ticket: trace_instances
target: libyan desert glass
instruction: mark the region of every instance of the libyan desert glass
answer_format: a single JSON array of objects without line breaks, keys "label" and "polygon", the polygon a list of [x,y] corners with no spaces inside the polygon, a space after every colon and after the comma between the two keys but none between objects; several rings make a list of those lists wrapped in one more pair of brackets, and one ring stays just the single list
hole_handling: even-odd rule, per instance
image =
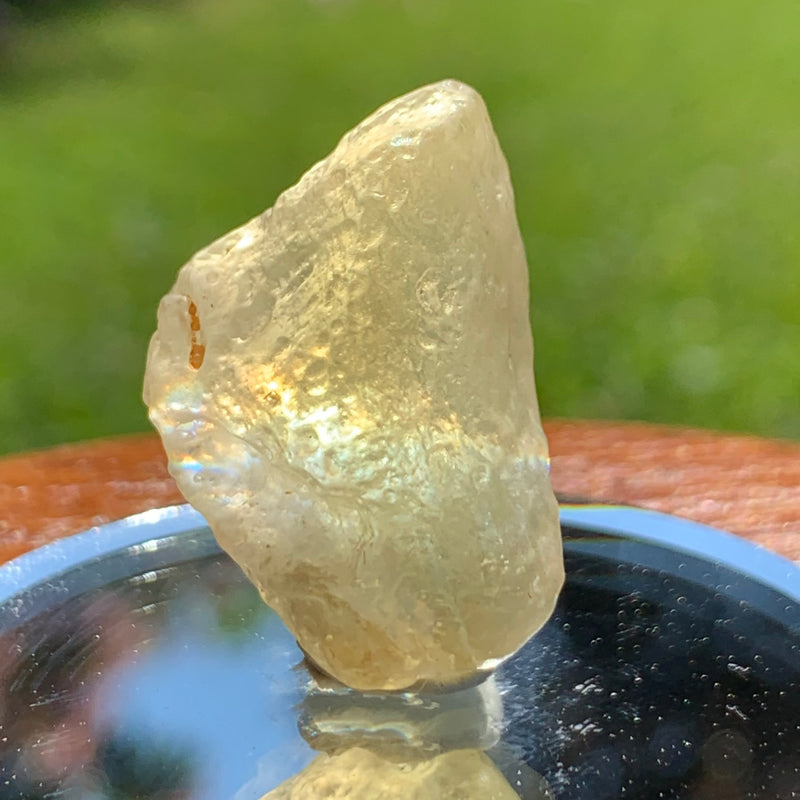
[{"label": "libyan desert glass", "polygon": [[487,672],[522,646],[549,618],[563,581],[557,505],[550,483],[546,443],[537,407],[528,298],[529,272],[516,216],[509,170],[483,100],[473,88],[448,79],[392,100],[349,131],[329,155],[310,169],[266,211],[193,255],[159,305],[158,324],[148,354],[143,396],[164,444],[171,472],[185,498],[204,515],[222,547],[236,560],[315,662],[336,679],[359,689],[401,689],[423,684],[459,684]]},{"label": "libyan desert glass", "polygon": [[[495,673],[500,710],[486,704],[487,731],[473,732],[442,702],[439,720],[428,728],[433,749],[481,746],[519,797],[576,800],[707,798],[782,800],[800,791],[800,570],[790,563],[728,535],[673,518],[629,509],[561,509],[567,579],[554,615],[537,636]],[[293,637],[228,557],[221,554],[201,516],[185,507],[148,513],[44,548],[0,568],[0,797],[171,800],[257,800],[308,766],[317,755],[307,744],[337,715],[336,703],[308,702],[308,676]],[[436,698],[389,694],[393,703],[436,703]],[[404,728],[383,724],[380,730],[399,741]],[[381,705],[380,695],[372,695],[361,705]]]}]

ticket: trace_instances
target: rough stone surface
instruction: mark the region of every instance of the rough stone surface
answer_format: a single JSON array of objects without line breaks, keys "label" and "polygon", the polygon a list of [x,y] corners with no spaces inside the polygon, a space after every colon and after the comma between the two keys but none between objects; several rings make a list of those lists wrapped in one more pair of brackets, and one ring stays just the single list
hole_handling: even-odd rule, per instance
[{"label": "rough stone surface", "polygon": [[300,773],[265,795],[262,800],[470,800],[519,800],[519,796],[488,757],[480,750],[457,750],[423,761],[408,763],[387,760],[366,749],[354,748],[337,755],[320,755]]},{"label": "rough stone surface", "polygon": [[512,654],[548,619],[563,581],[563,567],[556,504],[549,482],[547,448],[536,403],[528,309],[528,275],[508,170],[481,97],[464,84],[448,80],[410,93],[385,105],[344,137],[333,153],[310,170],[267,211],[194,255],[160,305],[145,378],[145,399],[169,455],[170,469],[187,499],[205,515],[220,543],[244,569],[314,661],[329,674],[358,689],[387,689],[468,680]]}]

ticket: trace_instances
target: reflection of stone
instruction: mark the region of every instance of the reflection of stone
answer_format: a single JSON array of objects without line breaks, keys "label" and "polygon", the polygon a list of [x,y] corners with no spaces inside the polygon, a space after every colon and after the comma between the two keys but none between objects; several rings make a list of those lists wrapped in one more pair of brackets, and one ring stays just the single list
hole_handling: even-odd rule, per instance
[{"label": "reflection of stone", "polygon": [[313,168],[269,210],[195,255],[159,307],[159,324],[148,355],[145,397],[170,459],[170,468],[185,496],[206,516],[223,547],[239,562],[317,665],[349,685],[363,689],[391,689],[468,680],[510,655],[548,619],[563,579],[560,535],[535,395],[528,310],[528,276],[507,167],[480,96],[462,84],[447,80],[388,103],[346,136],[331,155]]},{"label": "reflection of stone", "polygon": [[337,755],[320,755],[300,773],[265,795],[263,800],[519,800],[519,795],[511,787],[489,758],[481,751],[472,749],[451,751],[428,760],[413,762],[393,762],[365,749],[354,748]]},{"label": "reflection of stone", "polygon": [[493,677],[478,686],[451,692],[423,693],[361,693],[330,681],[312,681],[300,707],[299,731],[314,749],[335,753],[356,746],[376,751],[385,757],[401,760],[431,756],[452,749],[487,749],[498,743],[502,729],[503,708],[499,690]]},{"label": "reflection of stone", "polygon": [[326,800],[336,798],[382,800],[409,798],[423,800],[493,800],[554,800],[546,781],[525,763],[515,749],[500,741],[503,725],[503,706],[499,688],[493,676],[479,685],[463,689],[425,693],[376,692],[362,693],[312,671],[299,712],[299,728],[307,743],[324,753],[298,774],[267,794],[263,800]]}]

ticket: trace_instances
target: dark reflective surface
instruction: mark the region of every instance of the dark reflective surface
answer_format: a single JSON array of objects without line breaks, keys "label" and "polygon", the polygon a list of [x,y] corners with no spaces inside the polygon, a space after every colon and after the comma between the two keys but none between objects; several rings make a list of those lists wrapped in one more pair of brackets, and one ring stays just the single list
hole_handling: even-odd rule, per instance
[{"label": "dark reflective surface", "polygon": [[[83,561],[80,565],[61,564],[51,577],[0,605],[0,798],[255,800],[308,764],[315,755],[298,732],[298,723],[316,712],[324,723],[332,713],[328,705],[299,708],[308,682],[295,641],[227,558],[217,553],[207,531],[196,530]],[[556,613],[544,630],[497,674],[504,711],[501,739],[489,752],[522,797],[541,797],[540,772],[557,798],[777,798],[800,797],[800,608],[797,601],[725,567],[636,539],[601,535],[564,528],[568,580]]]},{"label": "dark reflective surface", "polygon": [[726,798],[800,798],[800,637],[797,632],[800,613],[796,603],[781,602],[781,622],[724,593],[731,578],[724,569],[710,569],[711,588],[693,584],[663,572],[573,554],[569,559],[569,580],[561,598],[557,618],[503,670],[502,679],[507,687],[505,740],[524,754],[524,759],[544,775],[558,798]]}]

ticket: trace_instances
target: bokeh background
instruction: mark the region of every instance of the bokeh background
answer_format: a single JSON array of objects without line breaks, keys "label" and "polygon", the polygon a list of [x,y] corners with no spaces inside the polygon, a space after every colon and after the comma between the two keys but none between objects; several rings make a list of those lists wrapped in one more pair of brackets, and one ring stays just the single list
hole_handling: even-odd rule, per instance
[{"label": "bokeh background", "polygon": [[140,396],[146,349],[159,299],[193,251],[265,208],[362,117],[393,96],[446,76],[468,81],[484,95],[511,167],[531,272],[531,309],[540,400],[544,415],[642,419],[800,439],[800,5],[794,0],[491,0],[183,0],[92,2],[5,0],[0,3],[0,453],[149,428]]}]

